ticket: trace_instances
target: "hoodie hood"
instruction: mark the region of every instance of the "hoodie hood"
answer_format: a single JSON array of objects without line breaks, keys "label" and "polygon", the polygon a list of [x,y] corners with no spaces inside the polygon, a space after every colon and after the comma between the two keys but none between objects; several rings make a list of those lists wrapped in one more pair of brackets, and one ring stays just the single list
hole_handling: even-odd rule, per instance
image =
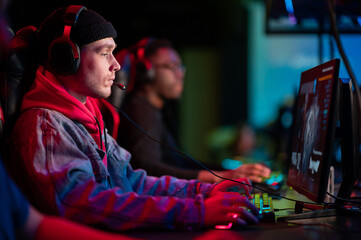
[{"label": "hoodie hood", "polygon": [[85,104],[83,104],[77,99],[68,93],[56,77],[42,66],[37,69],[35,80],[30,91],[25,95],[21,107],[21,111],[24,111],[30,108],[44,108],[57,111],[61,113],[70,119],[80,122],[87,130],[98,145],[100,149],[105,150],[105,146],[102,142],[101,137],[103,133],[104,125],[103,118],[94,98],[88,97]]}]

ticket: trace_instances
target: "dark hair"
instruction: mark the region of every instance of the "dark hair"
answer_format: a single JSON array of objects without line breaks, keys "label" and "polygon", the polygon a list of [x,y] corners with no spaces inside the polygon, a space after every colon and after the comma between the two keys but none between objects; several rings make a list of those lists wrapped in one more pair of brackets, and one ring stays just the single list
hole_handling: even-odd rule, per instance
[{"label": "dark hair", "polygon": [[157,52],[158,49],[163,48],[174,48],[172,44],[169,40],[165,39],[155,39],[151,41],[150,42],[146,47],[145,45],[145,50],[144,54],[146,58],[148,58]]}]

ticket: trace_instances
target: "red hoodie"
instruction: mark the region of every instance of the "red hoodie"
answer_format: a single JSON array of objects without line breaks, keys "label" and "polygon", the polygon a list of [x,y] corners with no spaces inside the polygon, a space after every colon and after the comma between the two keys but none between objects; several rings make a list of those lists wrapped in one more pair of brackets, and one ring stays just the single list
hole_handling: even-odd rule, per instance
[{"label": "red hoodie", "polygon": [[[88,97],[85,104],[83,104],[77,99],[68,93],[63,86],[52,73],[48,71],[42,66],[40,66],[36,73],[36,77],[31,89],[24,97],[21,108],[21,112],[31,108],[44,108],[57,111],[69,118],[80,122],[87,130],[100,148],[105,151],[105,146],[101,140],[102,133],[103,135],[104,123],[101,113],[94,98]],[[106,155],[103,160],[106,165]],[[99,123],[98,126],[97,119]]]}]

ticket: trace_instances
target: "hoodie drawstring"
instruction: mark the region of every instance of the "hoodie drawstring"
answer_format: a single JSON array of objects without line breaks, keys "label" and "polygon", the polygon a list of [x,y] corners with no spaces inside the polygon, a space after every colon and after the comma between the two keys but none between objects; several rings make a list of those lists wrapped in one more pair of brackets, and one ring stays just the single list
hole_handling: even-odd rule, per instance
[{"label": "hoodie drawstring", "polygon": [[[104,150],[103,149],[103,144],[102,137],[101,126],[99,120],[94,116],[95,119],[97,123],[100,134],[100,149]],[[105,150],[105,147],[104,148]]]}]

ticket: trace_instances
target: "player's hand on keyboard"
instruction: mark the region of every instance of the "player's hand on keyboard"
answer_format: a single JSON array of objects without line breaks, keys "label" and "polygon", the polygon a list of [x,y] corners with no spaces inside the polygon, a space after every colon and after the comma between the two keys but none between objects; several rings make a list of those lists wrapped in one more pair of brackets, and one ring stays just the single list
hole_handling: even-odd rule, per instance
[{"label": "player's hand on keyboard", "polygon": [[250,197],[250,193],[252,189],[252,185],[249,179],[245,178],[234,179],[238,182],[235,182],[227,180],[217,184],[213,189],[210,195],[212,196],[213,195],[218,193],[219,192],[225,192],[229,191],[236,192],[243,194],[249,197]]},{"label": "player's hand on keyboard", "polygon": [[237,193],[231,192],[217,192],[207,199],[205,201],[205,226],[228,225],[226,224],[232,223],[244,225],[248,223],[258,223],[259,221],[256,215],[258,215],[258,210],[248,199],[248,198]]},{"label": "player's hand on keyboard", "polygon": [[232,171],[233,176],[229,177],[233,179],[238,178],[244,178],[244,177],[248,178],[252,181],[257,182],[261,182],[263,178],[267,178],[270,176],[271,172],[270,168],[263,164],[257,163],[253,163],[255,164],[244,164],[237,168],[233,170]]}]

